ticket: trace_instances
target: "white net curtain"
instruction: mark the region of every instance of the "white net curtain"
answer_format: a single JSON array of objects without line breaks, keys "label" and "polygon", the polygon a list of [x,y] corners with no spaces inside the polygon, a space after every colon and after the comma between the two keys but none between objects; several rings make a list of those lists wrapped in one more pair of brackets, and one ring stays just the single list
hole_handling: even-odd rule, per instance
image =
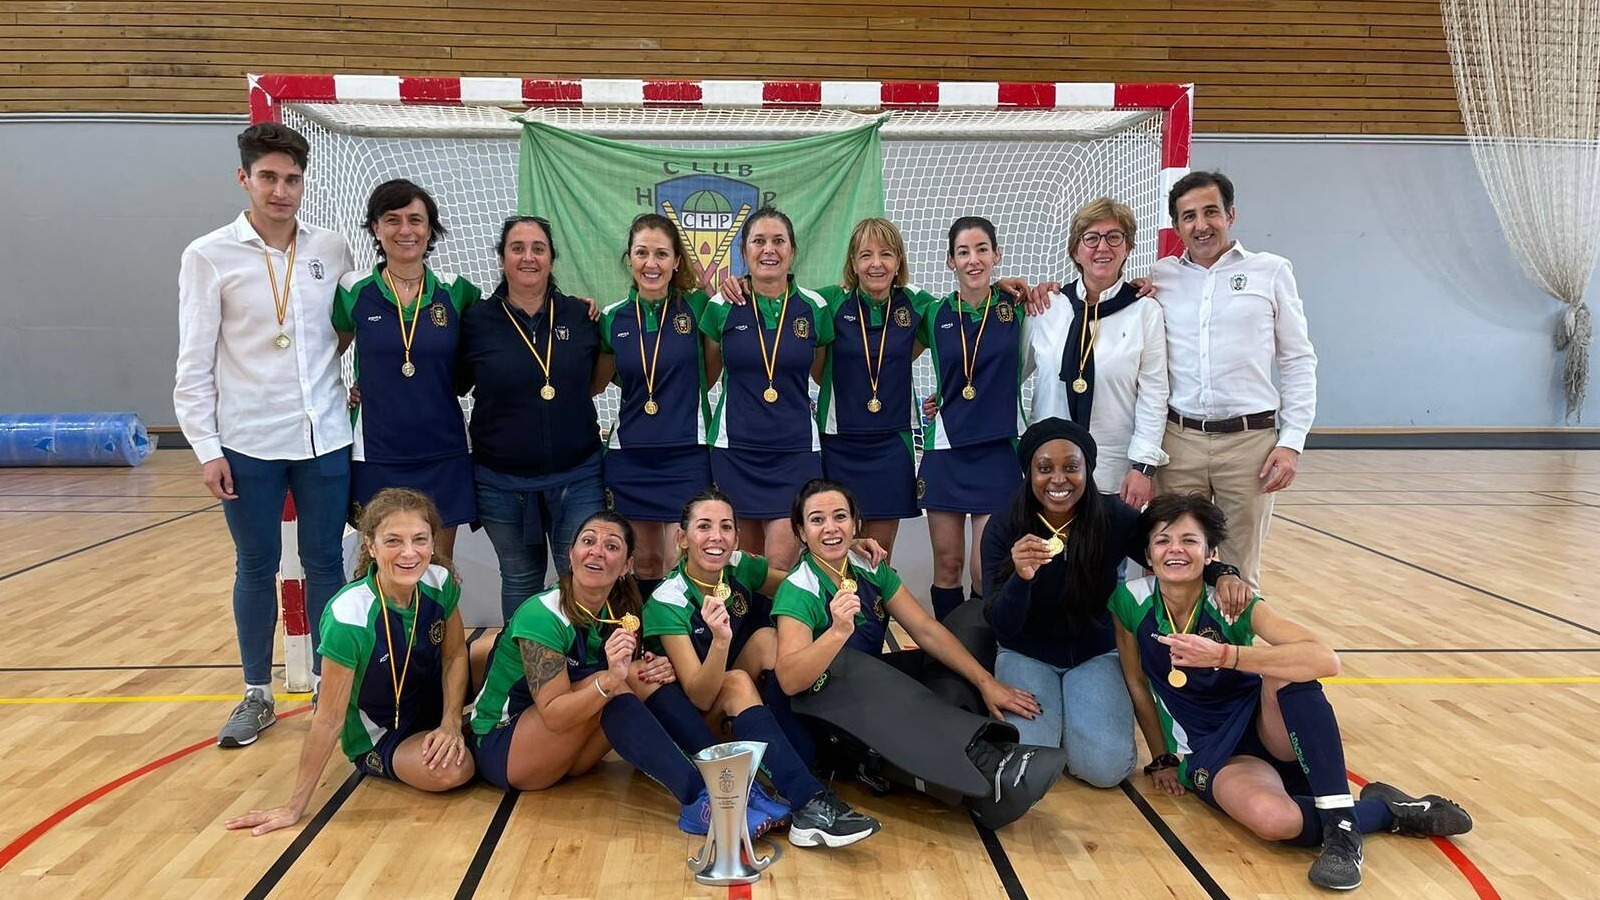
[{"label": "white net curtain", "polygon": [[1566,306],[1557,327],[1555,346],[1566,353],[1563,375],[1568,418],[1580,414],[1586,396],[1592,329],[1584,295],[1600,254],[1600,0],[1442,0],[1442,10],[1462,114],[1478,168],[1515,257],[1535,281]]}]

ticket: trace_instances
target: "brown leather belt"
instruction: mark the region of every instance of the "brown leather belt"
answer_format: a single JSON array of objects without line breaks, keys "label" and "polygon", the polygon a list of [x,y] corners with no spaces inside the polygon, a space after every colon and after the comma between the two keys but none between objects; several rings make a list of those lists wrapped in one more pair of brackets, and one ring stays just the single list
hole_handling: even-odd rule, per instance
[{"label": "brown leather belt", "polygon": [[1220,434],[1271,429],[1276,428],[1276,411],[1272,410],[1217,420],[1203,420],[1186,417],[1169,408],[1167,415],[1168,421],[1190,430]]}]

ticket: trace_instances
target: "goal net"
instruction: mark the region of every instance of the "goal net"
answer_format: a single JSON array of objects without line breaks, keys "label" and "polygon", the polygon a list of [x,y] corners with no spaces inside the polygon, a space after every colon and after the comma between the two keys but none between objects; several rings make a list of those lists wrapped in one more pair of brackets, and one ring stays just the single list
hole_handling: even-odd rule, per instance
[{"label": "goal net", "polygon": [[[1129,258],[1129,275],[1144,274],[1160,253],[1177,247],[1165,220],[1165,189],[1187,170],[1190,91],[1183,85],[1040,85],[767,83],[750,106],[706,101],[720,94],[717,82],[537,82],[515,79],[391,79],[318,76],[254,76],[251,107],[255,121],[275,118],[303,132],[313,147],[302,215],[310,222],[343,232],[355,250],[358,268],[374,264],[373,242],[362,228],[366,198],[376,184],[394,177],[411,178],[434,194],[449,232],[429,259],[434,269],[465,276],[488,292],[500,279],[493,247],[503,220],[516,211],[520,116],[603,137],[684,148],[720,148],[848,129],[886,114],[882,131],[886,215],[903,230],[913,283],[938,295],[954,289],[954,278],[945,266],[947,225],[960,215],[985,215],[996,224],[1004,257],[997,274],[1064,281],[1074,272],[1065,245],[1073,211],[1102,194],[1128,203],[1139,219],[1138,245]],[[560,266],[616,266],[626,248],[618,246],[564,247]],[[933,390],[932,370],[924,356],[914,373],[919,398]],[[602,428],[617,419],[615,387],[599,400]],[[461,98],[495,92],[486,88],[520,88],[520,96],[475,103]],[[814,90],[816,103],[783,105],[783,92]],[[651,105],[652,86],[670,85],[668,105]],[[542,95],[559,95],[559,106],[525,102]]]}]

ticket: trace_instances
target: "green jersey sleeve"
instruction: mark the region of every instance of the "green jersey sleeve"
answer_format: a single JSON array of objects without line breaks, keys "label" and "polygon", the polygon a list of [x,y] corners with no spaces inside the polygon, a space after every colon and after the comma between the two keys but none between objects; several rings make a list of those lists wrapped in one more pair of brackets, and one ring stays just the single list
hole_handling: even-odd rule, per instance
[{"label": "green jersey sleeve", "polygon": [[815,635],[826,629],[830,622],[826,604],[820,595],[807,589],[796,582],[795,576],[805,570],[803,564],[780,585],[773,600],[773,617],[786,616],[805,623]]},{"label": "green jersey sleeve", "polygon": [[1136,600],[1129,588],[1128,583],[1118,585],[1107,602],[1108,609],[1113,617],[1128,631],[1133,632],[1137,629],[1139,621],[1143,618],[1144,612],[1143,606]]},{"label": "green jersey sleeve", "polygon": [[754,592],[761,592],[770,571],[770,564],[765,557],[736,550],[732,559],[732,578]]},{"label": "green jersey sleeve", "polygon": [[645,638],[653,638],[669,635],[689,635],[691,631],[691,618],[693,614],[693,607],[684,597],[675,602],[653,596],[645,603],[642,612],[642,633]]},{"label": "green jersey sleeve", "polygon": [[568,652],[576,638],[576,630],[569,624],[563,621],[540,600],[547,595],[538,595],[518,608],[513,617],[510,629],[512,638],[533,641],[541,646],[564,655]]},{"label": "green jersey sleeve", "polygon": [[353,286],[348,286],[343,282],[351,279],[348,274],[337,288],[331,312],[331,323],[336,332],[348,334],[354,333],[355,329],[353,311],[359,292],[360,279],[355,281]]},{"label": "green jersey sleeve", "polygon": [[357,670],[371,650],[370,639],[362,640],[367,636],[363,628],[340,621],[333,616],[324,616],[320,629],[320,640],[317,652],[324,657],[352,670]]},{"label": "green jersey sleeve", "polygon": [[722,342],[724,326],[731,307],[730,303],[719,295],[707,300],[699,316],[699,327],[702,335],[719,344]]}]

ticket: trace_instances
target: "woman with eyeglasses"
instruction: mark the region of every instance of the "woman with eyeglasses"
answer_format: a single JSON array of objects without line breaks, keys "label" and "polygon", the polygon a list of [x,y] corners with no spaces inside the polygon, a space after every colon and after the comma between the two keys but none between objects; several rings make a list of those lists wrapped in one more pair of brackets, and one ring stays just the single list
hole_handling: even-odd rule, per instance
[{"label": "woman with eyeglasses", "polygon": [[1100,451],[1093,481],[1138,510],[1152,497],[1154,471],[1168,460],[1161,447],[1169,389],[1166,367],[1164,326],[1160,307],[1153,299],[1141,301],[1138,288],[1125,279],[1126,261],[1135,244],[1137,224],[1132,210],[1122,203],[1103,196],[1084,205],[1073,215],[1068,244],[1079,279],[1065,285],[1040,285],[1058,290],[1047,310],[1029,315],[1025,328],[1023,371],[1033,384],[1029,423],[1055,417],[1070,420],[1089,430]]}]

